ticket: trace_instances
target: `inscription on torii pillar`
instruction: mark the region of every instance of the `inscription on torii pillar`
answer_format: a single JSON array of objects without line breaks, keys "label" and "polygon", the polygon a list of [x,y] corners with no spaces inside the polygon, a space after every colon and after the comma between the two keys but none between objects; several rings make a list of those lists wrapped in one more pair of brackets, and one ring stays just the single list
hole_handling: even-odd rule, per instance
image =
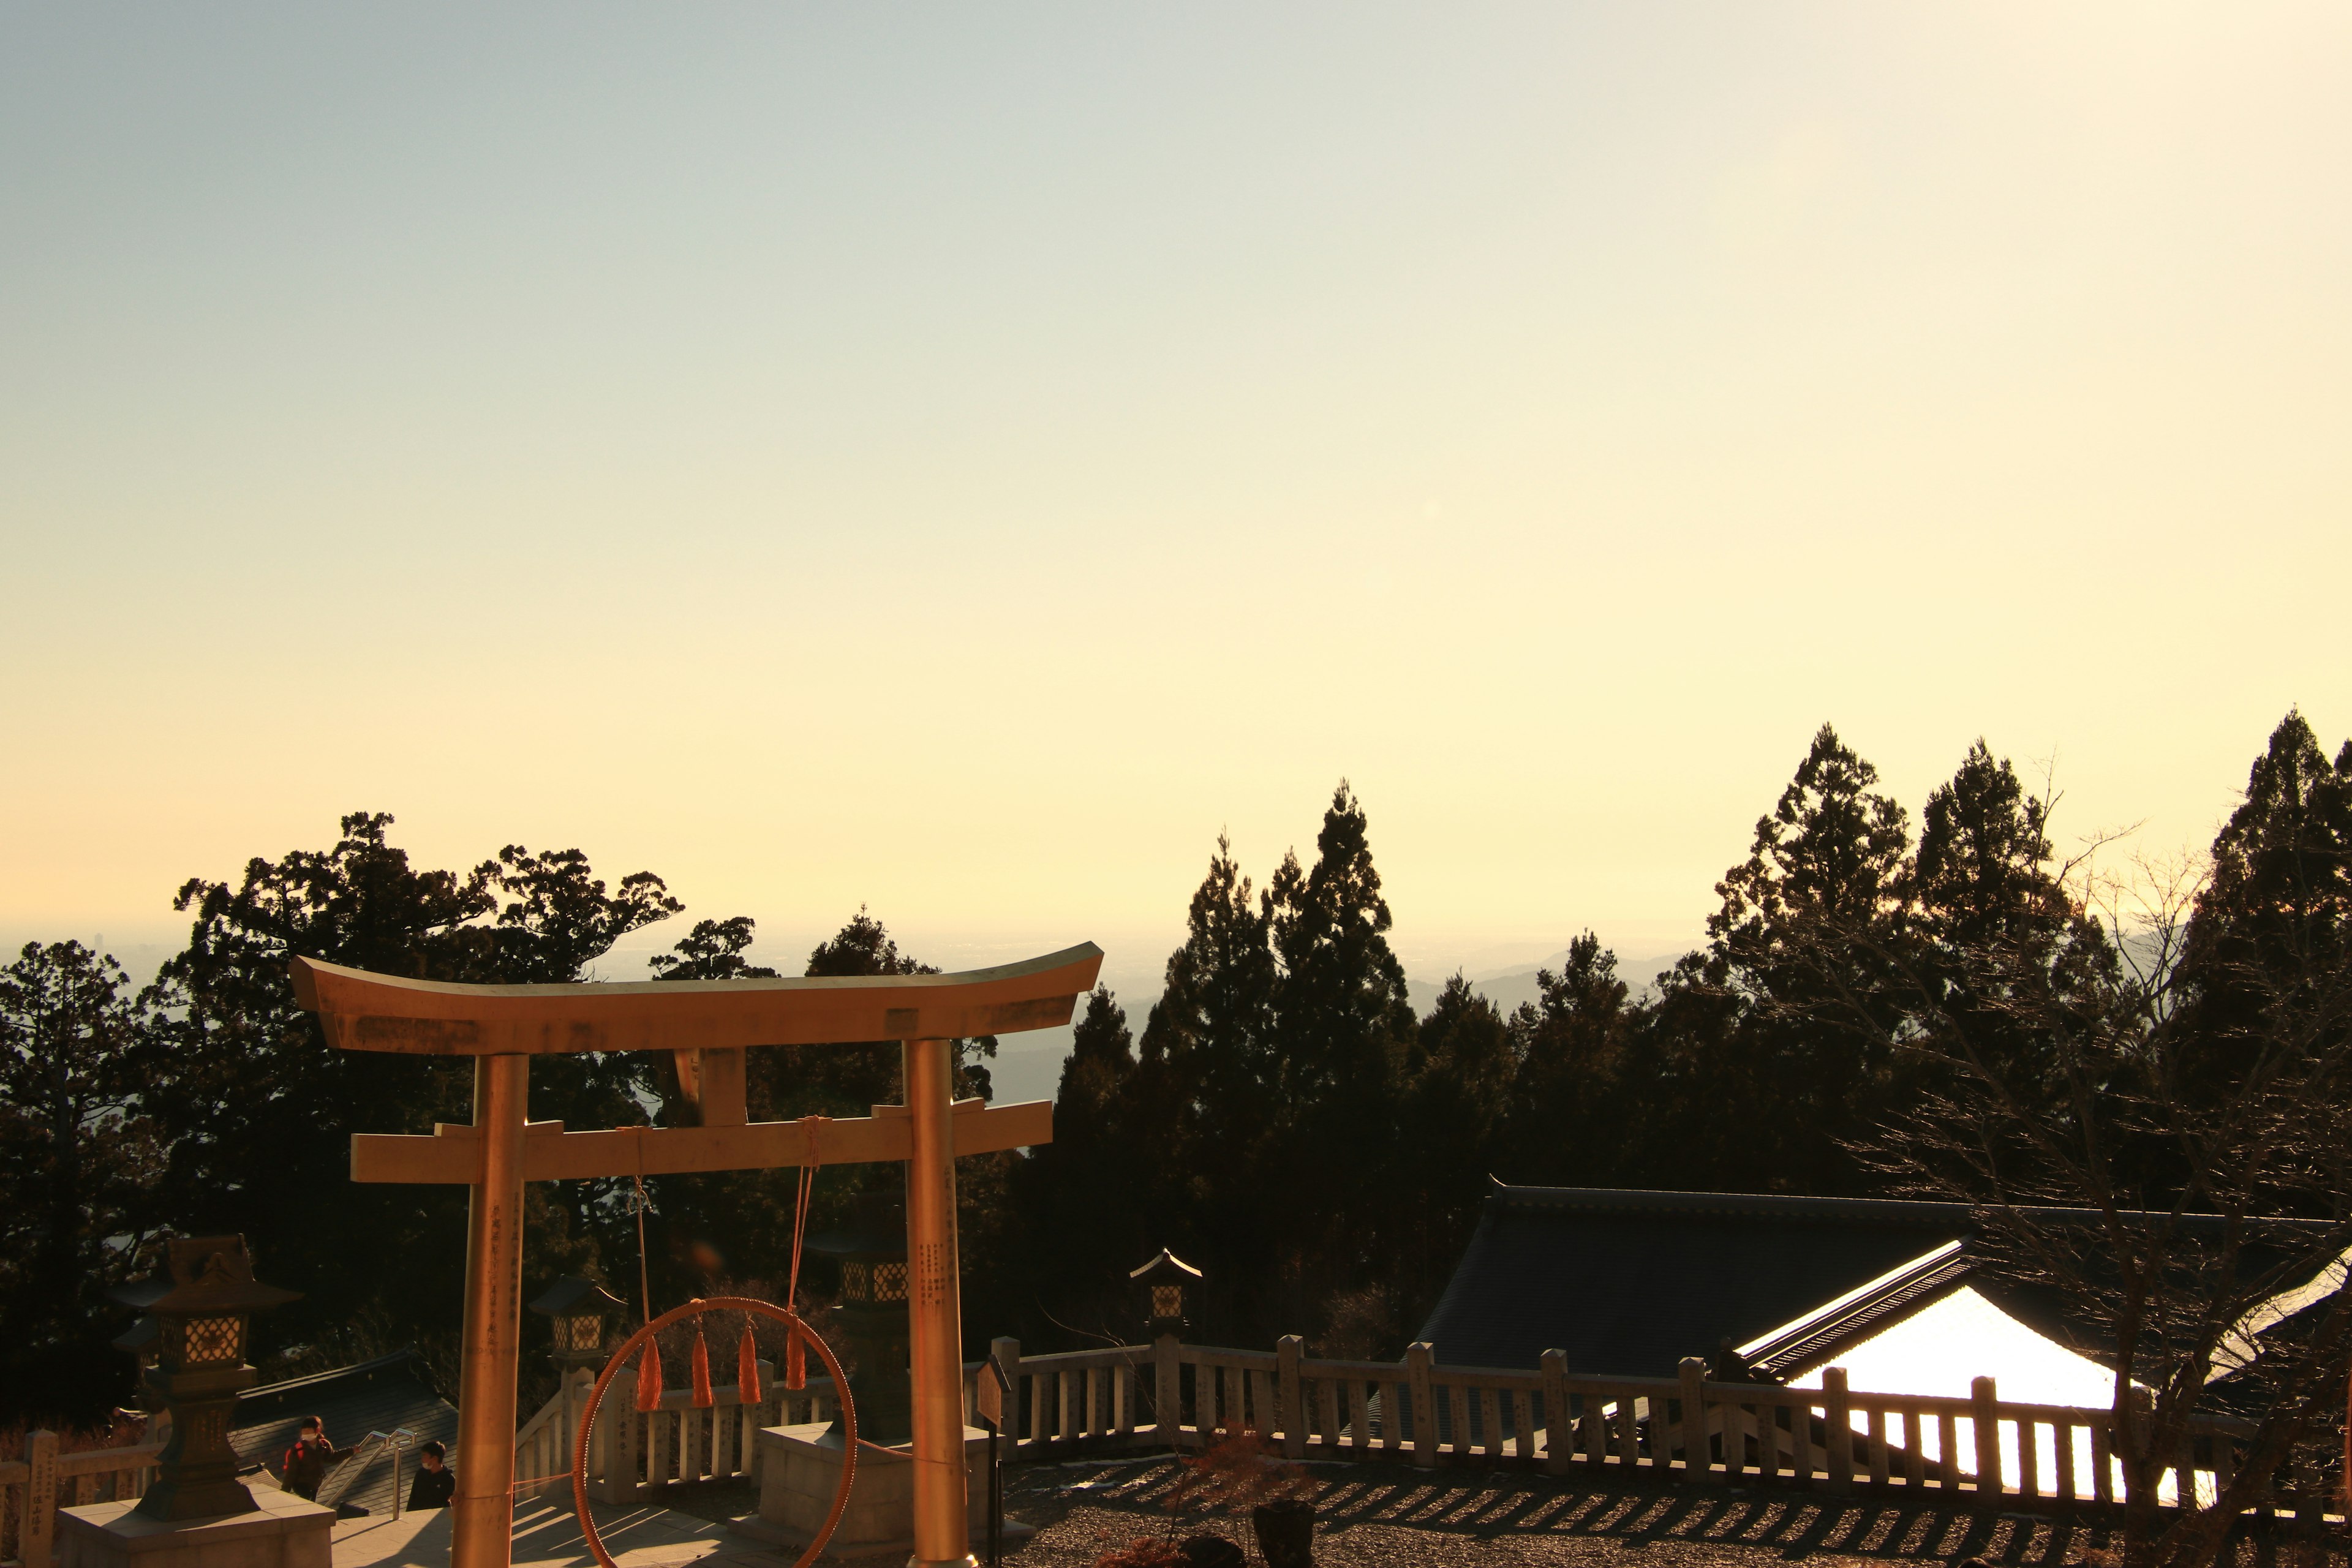
[{"label": "inscription on torii pillar", "polygon": [[[992,1108],[951,1099],[950,1039],[1066,1025],[1099,971],[1101,950],[1087,943],[1025,963],[957,974],[492,986],[414,981],[298,958],[292,965],[295,992],[336,1048],[476,1058],[472,1124],[439,1124],[430,1135],[354,1135],[352,1177],[363,1182],[467,1184],[470,1197],[452,1568],[503,1568],[509,1563],[520,1323],[522,1184],[531,1182],[800,1165],[810,1148],[807,1123],[747,1121],[744,1051],[763,1047],[896,1039],[903,1045],[906,1105],[817,1124],[821,1163],[906,1162],[908,1258],[920,1260],[909,1293],[915,1563],[968,1565],[953,1157],[1049,1142],[1051,1102]],[[671,1050],[698,1127],[583,1131],[525,1121],[529,1058],[535,1054]]]}]

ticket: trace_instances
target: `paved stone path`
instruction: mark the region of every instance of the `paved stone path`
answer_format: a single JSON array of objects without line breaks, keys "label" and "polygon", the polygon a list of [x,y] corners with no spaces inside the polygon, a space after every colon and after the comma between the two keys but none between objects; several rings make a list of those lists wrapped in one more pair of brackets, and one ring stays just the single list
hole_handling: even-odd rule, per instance
[{"label": "paved stone path", "polygon": [[[787,1568],[791,1560],[730,1533],[726,1525],[667,1508],[593,1505],[598,1526],[607,1547],[622,1568],[675,1568],[685,1563],[708,1563],[709,1568]],[[449,1539],[448,1511],[438,1510],[389,1518],[340,1521],[334,1531],[332,1568],[447,1568]],[[518,1506],[513,1555],[516,1568],[593,1568],[593,1563],[571,1508],[533,1500]]]}]

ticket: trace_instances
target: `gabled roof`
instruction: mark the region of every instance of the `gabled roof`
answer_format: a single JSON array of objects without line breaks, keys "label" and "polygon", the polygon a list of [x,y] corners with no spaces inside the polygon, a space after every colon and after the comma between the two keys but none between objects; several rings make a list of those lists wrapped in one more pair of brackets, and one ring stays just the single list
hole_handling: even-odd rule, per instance
[{"label": "gabled roof", "polygon": [[[2008,1277],[1977,1246],[1979,1212],[1955,1203],[1510,1186],[1496,1183],[1461,1262],[1420,1335],[1445,1364],[1532,1368],[1546,1350],[1561,1349],[1574,1374],[1670,1377],[1684,1356],[1707,1357],[1718,1375],[1805,1381],[1847,1354],[1923,1364],[1946,1351],[1937,1314],[1975,1325],[1978,1352],[1998,1337],[2010,1361],[2046,1377],[2062,1360],[2069,1377],[2110,1361],[2112,1349],[2052,1285]],[[2217,1405],[2241,1397],[2237,1364],[2296,1334],[2352,1274],[2350,1251],[2249,1315],[2218,1357],[2213,1391]],[[2272,1262],[2332,1236],[2331,1222],[2280,1216],[2234,1220],[2221,1215],[2124,1212],[2126,1220],[2170,1227],[2215,1244],[2229,1236]],[[2094,1233],[2107,1221],[2098,1210],[2020,1205],[2015,1217],[2037,1226]],[[1737,1369],[1722,1367],[1717,1352],[1727,1348]]]},{"label": "gabled roof", "polygon": [[1971,1212],[1963,1205],[1861,1199],[1509,1186],[1496,1182],[1461,1262],[1421,1334],[1445,1364],[1533,1367],[1546,1349],[1562,1349],[1571,1373],[1668,1377],[1685,1356],[1711,1356],[1726,1341],[1736,1347],[1799,1325],[1831,1304],[1972,1235]]},{"label": "gabled roof", "polygon": [[[1470,1244],[1421,1334],[1445,1364],[1533,1367],[1548,1349],[1563,1350],[1571,1373],[1667,1377],[1684,1356],[1712,1358],[1727,1344],[1755,1373],[1781,1381],[1823,1364],[1843,1347],[1870,1338],[1968,1282],[2005,1315],[2072,1353],[2098,1359],[2110,1352],[2050,1287],[1993,1277],[1976,1246],[1979,1212],[1958,1203],[1505,1185],[1495,1182]],[[2276,1216],[2238,1221],[2220,1215],[2125,1212],[2126,1218],[2216,1241],[2239,1231],[2253,1254],[2328,1236],[2330,1222]],[[2242,1325],[2248,1347],[2286,1332],[2352,1268],[2352,1253]],[[2039,1226],[2095,1233],[2106,1220],[2096,1209],[2019,1205],[2015,1217]]]},{"label": "gabled roof", "polygon": [[[351,1366],[250,1388],[240,1394],[228,1434],[230,1444],[245,1464],[263,1464],[276,1477],[283,1453],[295,1443],[302,1417],[316,1415],[323,1420],[330,1439],[337,1447],[355,1447],[369,1432],[407,1427],[418,1439],[455,1444],[458,1412],[436,1390],[424,1358],[411,1349]],[[342,1501],[387,1517],[393,1509],[394,1464],[386,1453],[373,1459],[343,1494]],[[403,1489],[418,1468],[413,1447],[400,1458]]]},{"label": "gabled roof", "polygon": [[2277,1344],[2303,1338],[2316,1325],[2312,1320],[2352,1278],[2352,1249],[2348,1249],[2322,1267],[2305,1284],[2284,1290],[2247,1313],[2216,1348],[2213,1381],[2218,1383],[2240,1374]]},{"label": "gabled roof", "polygon": [[1829,1363],[1848,1347],[1869,1339],[1959,1287],[1974,1265],[1962,1241],[1955,1240],[1944,1244],[1736,1349],[1742,1360],[1756,1374],[1781,1383]]}]

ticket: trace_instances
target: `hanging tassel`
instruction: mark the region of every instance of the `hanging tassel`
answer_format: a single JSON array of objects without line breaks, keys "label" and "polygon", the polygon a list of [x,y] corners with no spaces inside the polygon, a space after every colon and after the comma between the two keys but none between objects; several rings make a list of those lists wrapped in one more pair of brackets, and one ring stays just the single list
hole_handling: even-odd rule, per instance
[{"label": "hanging tassel", "polygon": [[700,1409],[710,1408],[716,1404],[711,1383],[709,1352],[700,1323],[698,1318],[690,1362],[693,1407]]},{"label": "hanging tassel", "polygon": [[642,1413],[658,1409],[663,1394],[663,1376],[657,1342],[649,1338],[640,1361],[636,1387],[635,1408]]},{"label": "hanging tassel", "polygon": [[788,1390],[797,1392],[805,1388],[806,1383],[804,1351],[801,1331],[796,1328],[788,1336],[786,1357],[785,1386]]},{"label": "hanging tassel", "polygon": [[760,1378],[756,1345],[751,1328],[747,1321],[739,1349],[738,1381],[740,1404],[755,1407],[764,1403]]}]

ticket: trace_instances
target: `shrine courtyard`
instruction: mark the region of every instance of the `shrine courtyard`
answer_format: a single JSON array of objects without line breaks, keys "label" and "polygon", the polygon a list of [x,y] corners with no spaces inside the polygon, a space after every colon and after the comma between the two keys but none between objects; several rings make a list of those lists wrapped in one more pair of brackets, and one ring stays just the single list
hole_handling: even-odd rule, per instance
[{"label": "shrine courtyard", "polygon": [[[1405,1465],[1310,1464],[1322,1487],[1316,1560],[1324,1564],[1395,1565],[1579,1563],[1625,1568],[1759,1568],[1797,1561],[2057,1568],[2104,1557],[2105,1531],[2081,1521],[1822,1499],[1756,1489],[1591,1489],[1540,1476],[1494,1472],[1435,1477]],[[1171,1521],[1159,1503],[1177,1473],[1173,1459],[1160,1456],[1120,1462],[1078,1461],[1015,1466],[1006,1476],[1007,1512],[1039,1528],[1003,1559],[1013,1568],[1088,1568],[1102,1553],[1139,1535],[1167,1533]],[[597,1504],[597,1519],[621,1568],[667,1568],[706,1563],[713,1568],[787,1568],[793,1558],[731,1534],[727,1521],[753,1511],[753,1489],[740,1483],[674,1489],[662,1508]],[[393,1520],[348,1520],[335,1529],[333,1568],[444,1568],[449,1560],[447,1514],[436,1512]],[[518,1509],[514,1543],[516,1568],[586,1568],[591,1562],[569,1509],[534,1501]],[[1211,1530],[1248,1544],[1247,1521],[1188,1516],[1176,1524],[1178,1535]],[[2242,1559],[2255,1563],[2300,1561],[2263,1547]],[[904,1553],[866,1562],[900,1568]]]}]

